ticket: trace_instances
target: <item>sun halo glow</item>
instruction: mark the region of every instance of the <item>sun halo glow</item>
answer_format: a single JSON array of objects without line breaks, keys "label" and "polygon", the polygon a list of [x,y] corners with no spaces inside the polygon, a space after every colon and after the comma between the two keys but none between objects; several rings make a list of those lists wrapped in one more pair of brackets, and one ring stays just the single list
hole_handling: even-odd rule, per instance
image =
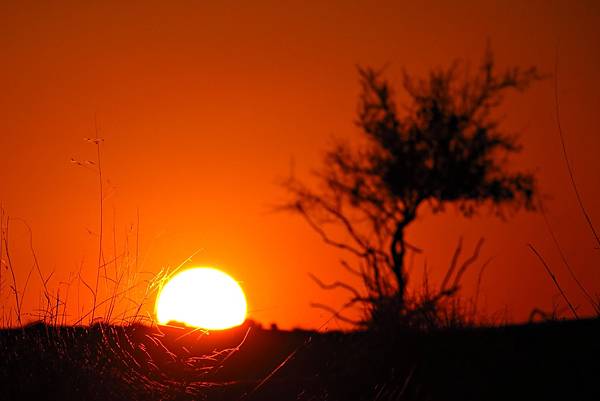
[{"label": "sun halo glow", "polygon": [[222,330],[242,324],[246,318],[247,306],[245,295],[239,284],[231,277],[218,269],[205,267],[187,269],[177,274],[168,281],[158,295],[156,305],[156,316],[158,323],[164,325],[171,321],[182,323],[188,326],[197,327],[212,330]]}]

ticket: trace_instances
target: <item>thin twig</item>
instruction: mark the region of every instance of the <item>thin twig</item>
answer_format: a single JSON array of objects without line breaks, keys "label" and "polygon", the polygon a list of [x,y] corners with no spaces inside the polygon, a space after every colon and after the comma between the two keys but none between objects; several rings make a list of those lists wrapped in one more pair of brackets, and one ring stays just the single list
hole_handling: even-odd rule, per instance
[{"label": "thin twig", "polygon": [[311,307],[324,310],[332,314],[332,317],[347,323],[357,326],[361,324],[361,321],[349,318],[341,314],[343,309],[345,309],[353,305],[358,302],[361,302],[361,300],[351,300],[344,304],[341,310],[337,310],[327,305],[320,303],[310,303]]},{"label": "thin twig", "polygon": [[309,277],[319,285],[323,289],[330,290],[340,288],[344,289],[350,292],[354,295],[355,299],[361,299],[363,298],[360,294],[355,288],[350,285],[339,280],[329,284],[327,284],[322,281],[312,273],[308,273]]},{"label": "thin twig", "polygon": [[458,287],[462,277],[465,272],[469,267],[471,265],[478,259],[481,249],[484,243],[484,239],[480,237],[480,239],[476,245],[475,249],[472,255],[468,259],[464,261],[462,265],[457,272],[454,279],[453,287]]},{"label": "thin twig", "polygon": [[451,261],[450,267],[449,267],[443,280],[440,287],[440,291],[443,291],[446,287],[447,283],[450,279],[455,268],[457,264],[458,259],[462,250],[462,237],[460,237],[456,248]]}]

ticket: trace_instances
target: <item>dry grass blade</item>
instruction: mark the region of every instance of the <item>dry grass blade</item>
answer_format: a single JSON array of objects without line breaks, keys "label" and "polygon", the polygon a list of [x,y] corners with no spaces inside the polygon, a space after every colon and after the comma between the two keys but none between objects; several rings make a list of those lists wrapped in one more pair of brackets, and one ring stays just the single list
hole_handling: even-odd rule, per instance
[{"label": "dry grass blade", "polygon": [[2,221],[0,221],[0,225],[2,228],[3,233],[2,238],[4,242],[4,253],[6,256],[8,268],[11,274],[12,281],[12,285],[10,287],[14,295],[15,301],[15,307],[18,326],[22,326],[21,313],[21,302],[18,291],[16,277],[12,260],[10,253],[9,240],[9,233],[10,217],[7,216],[4,223],[4,212],[2,212]]},{"label": "dry grass blade", "polygon": [[574,280],[578,287],[586,297],[598,315],[600,312],[600,305],[591,295],[585,287],[580,281],[571,267],[550,224],[544,208],[542,204],[540,206],[540,210],[547,228],[550,234],[554,244],[558,251],[562,261],[570,275],[573,280]]},{"label": "dry grass blade", "polygon": [[546,271],[551,278],[555,285],[558,289],[561,295],[566,302],[570,309],[576,319],[580,319],[575,309],[567,297],[565,293],[558,282],[555,276],[543,258],[533,246],[532,244],[528,244],[528,246],[532,252],[536,255],[543,265],[545,267]]},{"label": "dry grass blade", "polygon": [[600,238],[583,203],[583,201],[580,195],[574,176],[571,165],[569,160],[560,119],[559,99],[558,88],[558,53],[557,51],[555,66],[554,83],[555,105],[555,111],[558,131],[563,155],[569,176],[571,185],[573,189],[581,211],[595,239],[598,246],[600,247]]}]

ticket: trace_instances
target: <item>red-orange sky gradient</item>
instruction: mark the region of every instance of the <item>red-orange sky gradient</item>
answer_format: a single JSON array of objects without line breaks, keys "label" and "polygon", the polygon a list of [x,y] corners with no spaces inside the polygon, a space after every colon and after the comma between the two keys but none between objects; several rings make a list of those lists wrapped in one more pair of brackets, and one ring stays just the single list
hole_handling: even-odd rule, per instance
[{"label": "red-orange sky gradient", "polygon": [[[553,75],[558,47],[561,120],[576,180],[592,220],[600,228],[600,5],[597,2],[514,1],[514,2],[2,2],[0,6],[0,199],[8,215],[26,220],[33,230],[34,245],[44,275],[55,271],[49,285],[66,292],[65,283],[80,270],[92,282],[97,264],[98,177],[69,161],[95,159],[95,147],[82,139],[95,136],[94,117],[104,140],[102,151],[106,198],[104,225],[107,260],[113,254],[113,226],[118,247],[122,248],[129,230],[130,250],[134,241],[138,209],[140,218],[140,270],[148,275],[178,264],[199,248],[192,265],[216,265],[238,279],[247,293],[251,319],[281,327],[319,328],[330,316],[308,305],[312,300],[335,306],[343,304],[345,292],[324,292],[309,278],[309,271],[326,280],[348,277],[338,263],[341,254],[329,248],[296,216],[272,212],[273,206],[286,196],[276,182],[288,174],[293,160],[297,176],[308,177],[311,169],[318,168],[323,153],[334,136],[351,140],[360,134],[354,123],[359,88],[356,66],[387,66],[386,75],[398,88],[398,102],[406,98],[400,87],[402,67],[416,75],[424,75],[431,67],[446,66],[457,57],[477,66],[489,38],[499,66],[534,66]],[[520,214],[505,222],[489,216],[483,209],[480,216],[466,221],[450,208],[445,215],[422,215],[409,231],[409,241],[424,249],[433,282],[446,269],[458,239],[462,234],[468,250],[482,236],[487,240],[479,263],[494,257],[482,280],[480,307],[489,312],[506,311],[512,320],[524,320],[535,306],[551,311],[553,304],[565,306],[542,266],[526,246],[531,242],[545,258],[581,314],[592,312],[563,265],[540,214]],[[548,218],[576,274],[592,293],[600,294],[600,251],[584,221],[569,183],[556,126],[553,78],[536,84],[524,94],[507,96],[504,112],[506,131],[520,131],[524,152],[514,159],[514,166],[535,171],[547,200]],[[28,230],[16,220],[11,224],[11,244],[18,281],[22,286],[33,263],[28,248]],[[34,272],[27,287],[23,312],[33,312],[39,303],[40,278]],[[9,282],[4,268],[2,276],[2,303],[6,313],[11,304]],[[464,295],[473,295],[479,265],[465,277]],[[72,286],[68,304],[74,317],[85,305],[78,304],[77,288]],[[424,258],[416,259],[412,283],[419,284]],[[80,303],[90,302],[86,288],[80,287]]]}]

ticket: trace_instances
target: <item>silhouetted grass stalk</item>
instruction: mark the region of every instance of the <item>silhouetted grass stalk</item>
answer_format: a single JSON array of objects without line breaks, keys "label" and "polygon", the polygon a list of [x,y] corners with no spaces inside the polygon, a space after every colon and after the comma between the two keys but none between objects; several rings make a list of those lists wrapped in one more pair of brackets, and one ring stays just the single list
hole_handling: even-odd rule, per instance
[{"label": "silhouetted grass stalk", "polygon": [[577,186],[569,159],[567,151],[560,119],[559,99],[558,86],[558,52],[557,50],[555,65],[554,83],[555,111],[558,131],[563,155],[569,176],[571,185],[574,191],[577,201],[588,226],[594,237],[598,246],[600,247],[600,238],[584,205]]},{"label": "silhouetted grass stalk", "polygon": [[585,287],[580,281],[571,267],[550,224],[544,208],[540,201],[540,210],[547,228],[550,234],[554,244],[558,251],[561,259],[564,265],[569,273],[571,277],[575,282],[580,290],[585,296],[590,303],[597,314],[600,314],[600,305],[591,295]]},{"label": "silhouetted grass stalk", "polygon": [[17,321],[18,325],[22,325],[21,310],[22,300],[20,300],[18,290],[16,277],[12,260],[10,252],[9,241],[9,234],[10,218],[8,215],[4,220],[4,210],[2,210],[2,217],[3,233],[2,240],[3,238],[5,252],[8,268],[11,274],[12,281],[12,285],[10,287],[14,295],[15,301],[15,309]]},{"label": "silhouetted grass stalk", "polygon": [[91,321],[93,323],[95,316],[98,288],[100,276],[100,271],[102,263],[102,253],[103,231],[103,184],[100,144],[102,140],[98,136],[98,130],[97,121],[95,122],[96,138],[90,141],[95,144],[97,156],[97,169],[99,181],[99,239],[98,262],[96,279],[95,288],[93,294],[93,307],[91,315]]},{"label": "silhouetted grass stalk", "polygon": [[543,265],[546,271],[551,278],[563,298],[569,307],[575,318],[580,319],[575,309],[571,303],[560,285],[557,280],[555,276],[543,258],[533,246],[532,244],[527,244],[530,249],[538,258]]}]

